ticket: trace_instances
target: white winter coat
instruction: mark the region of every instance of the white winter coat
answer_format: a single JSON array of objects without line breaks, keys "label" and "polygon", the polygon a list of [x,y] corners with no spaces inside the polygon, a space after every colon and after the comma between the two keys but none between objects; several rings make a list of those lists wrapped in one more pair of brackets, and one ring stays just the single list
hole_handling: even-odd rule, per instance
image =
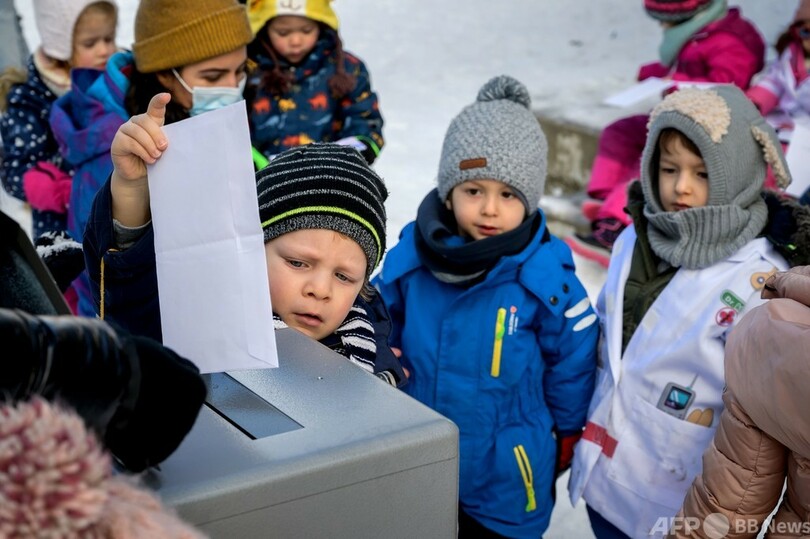
[{"label": "white winter coat", "polygon": [[[596,389],[590,407],[585,435],[577,447],[570,478],[569,493],[574,505],[582,496],[590,506],[631,537],[649,537],[650,531],[666,532],[670,523],[658,520],[675,516],[681,506],[686,491],[701,468],[701,457],[713,436],[723,407],[721,396],[724,384],[724,346],[728,332],[744,313],[761,302],[760,291],[765,280],[772,271],[786,268],[787,264],[766,239],[757,237],[724,261],[700,270],[680,269],[647,311],[622,355],[622,331],[624,287],[629,273],[636,234],[631,225],[621,235],[615,245],[605,284],[597,302],[602,334]],[[685,400],[682,420],[659,409],[659,402],[670,382],[684,388],[677,397],[694,393],[691,402]],[[708,427],[684,419],[702,413]]]}]

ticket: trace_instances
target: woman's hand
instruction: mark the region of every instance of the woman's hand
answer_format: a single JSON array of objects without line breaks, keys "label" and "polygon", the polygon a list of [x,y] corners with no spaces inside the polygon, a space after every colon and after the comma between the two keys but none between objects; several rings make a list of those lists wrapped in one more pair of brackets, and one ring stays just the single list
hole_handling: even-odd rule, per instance
[{"label": "woman's hand", "polygon": [[118,129],[111,145],[111,156],[114,168],[111,183],[113,217],[125,226],[134,227],[144,225],[150,220],[148,183],[146,166],[157,161],[168,146],[168,141],[161,128],[164,124],[166,107],[171,98],[170,93],[159,93],[151,99],[146,113],[133,116]]}]

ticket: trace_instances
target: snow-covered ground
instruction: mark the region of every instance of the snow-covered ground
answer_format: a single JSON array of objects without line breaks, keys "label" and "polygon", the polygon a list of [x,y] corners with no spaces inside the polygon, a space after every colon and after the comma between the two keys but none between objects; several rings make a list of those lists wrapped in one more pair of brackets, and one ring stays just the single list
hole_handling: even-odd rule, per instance
[{"label": "snow-covered ground", "polygon": [[[566,116],[599,126],[618,112],[598,104],[603,98],[632,84],[639,64],[656,59],[661,29],[645,14],[642,0],[442,0],[434,2],[411,0],[337,0],[332,4],[339,17],[345,47],[363,59],[369,67],[385,121],[384,135],[387,143],[375,167],[386,181],[391,192],[387,207],[389,214],[389,246],[396,242],[400,229],[414,217],[418,204],[434,183],[443,136],[450,119],[473,100],[480,86],[494,75],[508,74],[527,84],[536,109],[562,111]],[[730,4],[741,6],[744,14],[758,25],[769,44],[791,19],[798,0],[730,0]],[[557,482],[558,502],[546,538],[592,538],[582,502],[574,509],[567,501],[566,475]],[[138,0],[120,0],[119,45],[129,48],[133,39],[133,22]],[[602,282],[604,270],[588,261],[577,259],[577,273],[594,299]],[[29,46],[39,43],[30,0],[16,0]]]}]

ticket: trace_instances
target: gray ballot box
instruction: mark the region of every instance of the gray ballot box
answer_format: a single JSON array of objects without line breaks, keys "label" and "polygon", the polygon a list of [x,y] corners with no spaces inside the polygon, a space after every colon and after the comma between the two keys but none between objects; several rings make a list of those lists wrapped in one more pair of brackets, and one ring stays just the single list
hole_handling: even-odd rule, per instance
[{"label": "gray ballot box", "polygon": [[276,332],[279,355],[279,368],[208,375],[209,395],[191,432],[171,457],[144,476],[147,483],[186,520],[214,538],[386,538],[451,538],[456,536],[458,481],[458,429],[452,422],[316,342],[289,328]]}]

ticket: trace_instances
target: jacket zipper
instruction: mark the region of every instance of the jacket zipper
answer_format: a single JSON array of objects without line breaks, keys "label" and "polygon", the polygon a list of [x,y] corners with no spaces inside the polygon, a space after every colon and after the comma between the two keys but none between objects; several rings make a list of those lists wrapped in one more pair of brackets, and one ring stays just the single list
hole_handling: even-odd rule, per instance
[{"label": "jacket zipper", "polygon": [[499,377],[500,371],[501,358],[503,339],[505,332],[505,328],[506,308],[499,308],[497,312],[492,359],[491,366],[491,376],[496,378]]},{"label": "jacket zipper", "polygon": [[[104,321],[105,317],[105,263],[104,256],[102,256],[100,262],[100,292],[99,296],[100,300],[99,313],[99,318]],[[117,252],[119,249],[110,249],[106,252]]]},{"label": "jacket zipper", "polygon": [[517,444],[513,449],[520,472],[523,480],[527,495],[527,503],[525,509],[526,512],[530,512],[536,510],[537,506],[536,502],[535,493],[533,486],[533,475],[530,462],[522,444]]}]

